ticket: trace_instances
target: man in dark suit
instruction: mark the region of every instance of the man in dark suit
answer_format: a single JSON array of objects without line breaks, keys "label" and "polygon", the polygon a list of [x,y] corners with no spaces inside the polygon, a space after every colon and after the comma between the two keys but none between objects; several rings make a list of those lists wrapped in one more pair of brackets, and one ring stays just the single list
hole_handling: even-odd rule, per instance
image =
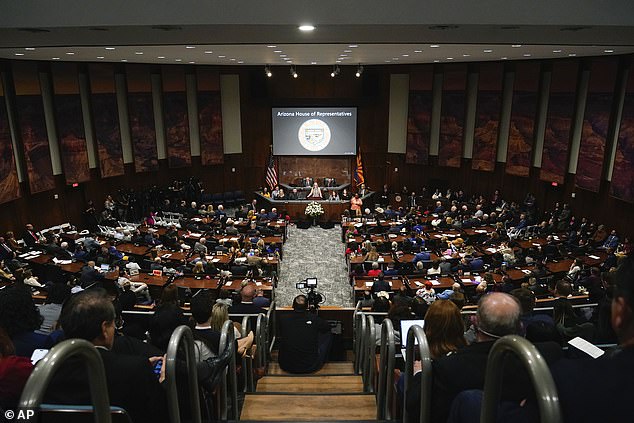
[{"label": "man in dark suit", "polygon": [[[519,303],[515,298],[507,294],[495,292],[482,297],[479,303],[476,318],[476,341],[452,354],[441,357],[437,357],[433,363],[431,400],[433,405],[431,412],[431,422],[446,422],[454,398],[463,391],[473,389],[483,389],[489,352],[496,340],[504,336],[519,333],[521,311]],[[505,374],[514,376],[504,381],[503,400],[521,400],[531,395],[529,377],[516,361],[515,364],[509,363]],[[420,412],[421,378],[419,373],[413,379],[411,388],[407,393],[406,403],[410,421],[417,421]],[[562,356],[561,348],[555,343],[543,343],[537,347],[549,363],[556,361]]]},{"label": "man in dark suit", "polygon": [[246,285],[241,289],[240,293],[241,299],[241,303],[233,304],[229,310],[229,313],[236,314],[255,314],[262,313],[263,309],[253,303],[253,299],[255,296],[256,290],[255,285],[250,283]]},{"label": "man in dark suit", "polygon": [[0,237],[0,260],[11,260],[15,258],[16,254],[5,240],[4,237]]},{"label": "man in dark suit", "polygon": [[[634,374],[634,258],[630,257],[622,262],[616,273],[616,281],[611,310],[611,324],[619,340],[619,348],[596,359],[561,360],[552,369],[552,374],[556,384],[562,411],[563,422],[579,423],[605,421],[631,421],[631,399],[634,395],[634,379],[628,375]],[[592,387],[591,400],[580,402],[585,387]]]},{"label": "man in dark suit", "polygon": [[86,265],[82,267],[80,275],[80,280],[82,288],[86,288],[100,281],[104,278],[104,275],[99,272],[95,267],[95,261],[89,261]]},{"label": "man in dark suit", "polygon": [[27,224],[22,238],[26,246],[30,249],[35,247],[40,244],[40,238],[34,228],[32,224]]},{"label": "man in dark suit", "polygon": [[319,370],[327,359],[331,340],[330,327],[326,321],[308,312],[307,297],[299,294],[293,301],[293,313],[280,318],[281,342],[279,352],[279,364],[282,369],[291,373],[311,373]]},{"label": "man in dark suit", "polygon": [[[112,351],[115,333],[115,310],[104,290],[89,290],[75,295],[68,300],[62,311],[60,322],[66,338],[79,338],[91,342],[97,349],[103,361],[110,404],[125,409],[133,421],[168,422],[166,391],[160,386],[166,374],[163,370],[160,376],[153,374],[153,367],[162,357],[145,357],[116,353]],[[46,403],[71,404],[91,404],[90,390],[88,386],[88,379],[85,367],[79,360],[71,359],[64,363],[49,385],[45,399]]]}]

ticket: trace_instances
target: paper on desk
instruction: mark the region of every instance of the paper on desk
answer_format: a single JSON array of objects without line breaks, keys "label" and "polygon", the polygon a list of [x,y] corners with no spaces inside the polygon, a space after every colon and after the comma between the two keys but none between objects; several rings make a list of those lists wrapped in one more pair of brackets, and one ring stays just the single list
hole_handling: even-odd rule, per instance
[{"label": "paper on desk", "polygon": [[255,282],[256,286],[261,286],[262,284],[262,282],[258,281]]},{"label": "paper on desk", "polygon": [[415,285],[418,286],[422,286],[423,284],[419,281],[414,281]]},{"label": "paper on desk", "polygon": [[440,282],[436,280],[431,280],[432,285],[440,285]]},{"label": "paper on desk", "polygon": [[589,258],[594,259],[598,259],[596,260],[600,259],[600,257],[595,255],[588,255]]},{"label": "paper on desk", "polygon": [[435,234],[434,237],[438,238],[442,238],[442,235],[438,234]]},{"label": "paper on desk", "polygon": [[469,278],[461,278],[461,281],[464,283],[472,283],[472,280]]},{"label": "paper on desk", "polygon": [[205,256],[206,260],[211,260],[215,257],[213,256],[207,255]]},{"label": "paper on desk", "polygon": [[533,246],[535,246],[539,247],[541,245],[538,243],[532,243]]},{"label": "paper on desk", "polygon": [[223,238],[219,240],[220,243],[224,243],[228,241],[228,238]]},{"label": "paper on desk", "polygon": [[231,286],[233,282],[231,281],[227,281],[225,284],[225,286]]},{"label": "paper on desk", "polygon": [[488,248],[485,250],[491,253],[495,253],[497,251],[496,248],[490,247],[492,248]]},{"label": "paper on desk", "polygon": [[202,234],[200,233],[190,233],[189,236],[192,237],[198,238],[202,236]]},{"label": "paper on desk", "polygon": [[374,282],[372,281],[366,281],[365,284],[366,287],[372,287]]},{"label": "paper on desk", "polygon": [[217,258],[213,258],[211,261],[213,262],[211,263],[216,263],[220,261],[221,260]]},{"label": "paper on desk", "polygon": [[478,230],[473,231],[476,233],[486,233],[487,231],[482,229],[478,229]]},{"label": "paper on desk", "polygon": [[527,269],[522,269],[522,272],[525,274],[531,274],[531,271]]},{"label": "paper on desk", "polygon": [[391,238],[395,238],[398,236],[395,234],[389,234],[388,237]]},{"label": "paper on desk", "polygon": [[171,253],[168,253],[161,256],[164,258],[169,258],[173,255]]},{"label": "paper on desk", "polygon": [[599,348],[580,337],[576,337],[571,340],[567,343],[584,352],[593,358],[597,358],[603,355],[605,352]]},{"label": "paper on desk", "polygon": [[237,241],[240,239],[237,237],[233,237],[229,239],[231,240],[229,241]]}]

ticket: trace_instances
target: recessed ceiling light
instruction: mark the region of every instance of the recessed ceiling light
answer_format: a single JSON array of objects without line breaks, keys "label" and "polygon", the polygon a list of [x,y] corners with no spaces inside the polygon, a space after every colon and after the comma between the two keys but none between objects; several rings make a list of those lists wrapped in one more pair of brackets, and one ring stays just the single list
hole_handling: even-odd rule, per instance
[{"label": "recessed ceiling light", "polygon": [[64,54],[69,55],[73,55],[76,53],[72,52],[67,52]]},{"label": "recessed ceiling light", "polygon": [[315,65],[318,63],[316,61],[312,61],[311,64],[311,65]]},{"label": "recessed ceiling light", "polygon": [[347,47],[352,48],[356,48],[359,46],[355,44],[352,44]]},{"label": "recessed ceiling light", "polygon": [[433,44],[434,45],[430,45],[430,48],[439,48],[439,45]]},{"label": "recessed ceiling light", "polygon": [[127,62],[127,59],[121,59],[121,62]]},{"label": "recessed ceiling light", "polygon": [[422,50],[414,50],[414,53],[422,53]]},{"label": "recessed ceiling light", "polygon": [[183,60],[181,59],[175,59],[175,62],[180,62]]},{"label": "recessed ceiling light", "polygon": [[349,55],[343,53],[339,55],[341,57],[345,57]]},{"label": "recessed ceiling light", "polygon": [[24,56],[24,53],[14,53],[15,56]]},{"label": "recessed ceiling light", "polygon": [[390,63],[392,61],[390,60],[385,60],[386,63]]},{"label": "recessed ceiling light", "polygon": [[52,60],[60,60],[60,57],[52,57]]},{"label": "recessed ceiling light", "polygon": [[305,24],[298,27],[298,28],[300,31],[309,32],[314,30],[316,28],[312,25],[308,24]]},{"label": "recessed ceiling light", "polygon": [[145,53],[141,52],[135,52],[135,55],[142,55]]},{"label": "recessed ceiling light", "polygon": [[509,58],[505,57],[501,57],[501,60],[506,60]]},{"label": "recessed ceiling light", "polygon": [[104,56],[98,56],[97,59],[104,59]]},{"label": "recessed ceiling light", "polygon": [[577,55],[575,53],[571,53],[567,55],[570,57],[574,57]]},{"label": "recessed ceiling light", "polygon": [[195,64],[197,62],[193,61],[190,61],[187,63],[191,64]]},{"label": "recessed ceiling light", "polygon": [[193,46],[186,46],[186,49],[194,49],[197,47]]},{"label": "recessed ceiling light", "polygon": [[203,52],[206,54],[211,54],[214,52],[212,51],[208,50]]},{"label": "recessed ceiling light", "polygon": [[282,53],[282,50],[274,50],[275,53]]},{"label": "recessed ceiling light", "polygon": [[441,60],[435,60],[432,62],[437,63],[441,62],[439,61]]},{"label": "recessed ceiling light", "polygon": [[343,53],[350,53],[353,51],[348,49],[343,51],[345,52]]},{"label": "recessed ceiling light", "polygon": [[612,49],[606,49],[605,48],[604,53],[612,53],[615,51]]},{"label": "recessed ceiling light", "polygon": [[225,55],[218,55],[218,58],[224,58],[227,56]]},{"label": "recessed ceiling light", "polygon": [[409,57],[409,54],[402,54],[402,57]]},{"label": "recessed ceiling light", "polygon": [[531,57],[531,54],[527,53],[523,54],[524,57]]},{"label": "recessed ceiling light", "polygon": [[115,50],[115,47],[105,47],[105,50]]},{"label": "recessed ceiling light", "polygon": [[292,60],[288,60],[286,63],[292,64],[294,62]]},{"label": "recessed ceiling light", "polygon": [[453,60],[455,58],[451,57],[448,57],[445,59],[449,60]]},{"label": "recessed ceiling light", "polygon": [[514,44],[510,47],[515,48],[519,48],[523,46],[520,44]]},{"label": "recessed ceiling light", "polygon": [[397,57],[393,57],[392,60],[397,61],[400,59]]},{"label": "recessed ceiling light", "polygon": [[28,51],[33,51],[36,49],[31,47],[26,47],[25,50]]},{"label": "recessed ceiling light", "polygon": [[165,59],[165,56],[159,56],[156,58],[161,59]]},{"label": "recessed ceiling light", "polygon": [[274,48],[278,46],[275,45],[267,45],[268,48]]},{"label": "recessed ceiling light", "polygon": [[560,49],[555,49],[557,50],[553,50],[553,53],[560,53],[563,51]]},{"label": "recessed ceiling light", "polygon": [[234,58],[230,58],[230,61],[236,61],[236,59]]},{"label": "recessed ceiling light", "polygon": [[484,49],[483,52],[486,53],[491,53],[494,51],[491,49]]},{"label": "recessed ceiling light", "polygon": [[245,62],[241,60],[237,62],[239,63],[237,64],[242,64]]},{"label": "recessed ceiling light", "polygon": [[336,60],[336,63],[341,63],[341,60]]},{"label": "recessed ceiling light", "polygon": [[461,56],[466,57],[470,57],[470,54],[464,54]]},{"label": "recessed ceiling light", "polygon": [[350,57],[341,57],[341,60],[346,60],[350,59]]}]

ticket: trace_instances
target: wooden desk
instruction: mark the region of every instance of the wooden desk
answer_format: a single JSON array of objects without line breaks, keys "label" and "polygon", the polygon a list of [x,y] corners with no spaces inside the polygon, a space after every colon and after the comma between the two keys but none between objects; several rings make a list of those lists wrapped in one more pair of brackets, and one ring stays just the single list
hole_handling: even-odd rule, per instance
[{"label": "wooden desk", "polygon": [[124,243],[116,245],[116,250],[127,255],[144,256],[153,248],[146,245],[138,245],[130,243]]}]

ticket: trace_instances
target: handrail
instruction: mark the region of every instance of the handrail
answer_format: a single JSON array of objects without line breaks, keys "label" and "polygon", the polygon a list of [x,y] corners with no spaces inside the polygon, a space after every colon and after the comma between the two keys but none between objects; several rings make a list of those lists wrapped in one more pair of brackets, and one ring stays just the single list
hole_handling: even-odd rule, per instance
[{"label": "handrail", "polygon": [[276,323],[276,314],[277,306],[276,301],[272,300],[270,304],[266,315],[267,319],[267,339],[269,347],[267,353],[267,359],[270,358],[276,339],[277,332]]},{"label": "handrail", "polygon": [[377,404],[377,420],[392,420],[390,405],[392,401],[393,394],[392,381],[392,375],[394,371],[396,351],[394,329],[391,319],[387,318],[382,321],[381,328],[380,355],[379,374]]},{"label": "handrail", "polygon": [[[242,368],[241,377],[243,384],[243,392],[254,392],[255,390],[253,378],[253,358],[248,358],[246,355],[241,358]],[[242,320],[241,327],[241,337],[246,337],[251,330],[251,318],[248,316],[244,316]]]},{"label": "handrail", "polygon": [[376,330],[373,316],[369,315],[365,316],[366,321],[364,337],[364,345],[366,350],[364,370],[364,392],[368,392],[373,393],[375,390],[374,385],[376,370],[375,360],[376,352]]},{"label": "handrail", "polygon": [[508,335],[496,341],[490,351],[486,369],[484,391],[480,422],[496,422],[498,404],[501,392],[504,366],[507,357],[510,353],[517,355],[529,374],[535,390],[540,413],[540,420],[544,423],[559,423],[561,419],[561,411],[559,405],[558,393],[547,363],[534,345],[522,337],[515,335]]},{"label": "handrail", "polygon": [[[224,370],[224,376],[222,380],[220,392],[220,420],[228,420],[228,415],[227,398],[229,394],[228,390],[231,389],[230,396],[232,411],[232,420],[238,420],[238,407],[237,384],[237,379],[235,357],[231,357],[228,368]],[[230,320],[225,321],[221,330],[221,336],[219,344],[219,352],[224,350],[229,344],[233,344],[235,341],[233,327],[233,322]],[[233,347],[232,349],[235,355],[235,350]]]},{"label": "handrail", "polygon": [[[582,304],[571,304],[572,308],[593,308],[598,307],[599,303],[589,303],[585,304],[581,303]],[[532,312],[554,311],[554,307],[550,306],[551,307],[535,307]],[[460,311],[462,315],[475,315],[477,312],[477,306],[476,308],[465,310]]]},{"label": "handrail", "polygon": [[366,317],[361,313],[356,315],[356,319],[358,319],[357,327],[355,332],[355,336],[357,339],[355,346],[355,361],[354,372],[357,376],[364,371],[362,366],[364,362],[365,353],[365,349],[364,347],[365,343],[366,321]]},{"label": "handrail", "polygon": [[189,397],[191,412],[191,418],[194,423],[201,423],[201,414],[199,398],[197,367],[194,351],[194,343],[192,331],[188,326],[182,325],[175,329],[170,339],[167,350],[165,367],[168,398],[168,406],[170,421],[173,423],[180,423],[181,420],[180,415],[176,377],[176,363],[178,350],[182,341],[184,343],[188,382],[189,388]]},{"label": "handrail", "polygon": [[356,304],[353,314],[352,320],[353,348],[353,355],[354,373],[358,375],[358,355],[359,337],[357,331],[357,322],[358,316],[361,312],[361,299]]},{"label": "handrail", "polygon": [[53,347],[45,357],[37,363],[25,385],[19,403],[21,409],[35,409],[41,406],[44,394],[54,374],[69,357],[80,356],[87,361],[86,366],[91,397],[94,408],[94,418],[96,423],[111,423],[109,398],[104,367],[101,357],[94,346],[88,341],[80,339],[68,339]]},{"label": "handrail", "polygon": [[[422,327],[418,325],[413,325],[408,331],[406,339],[406,359],[404,383],[404,391],[406,396],[413,376],[414,358],[414,350],[418,342],[418,351],[420,355],[422,368],[421,377],[421,390],[419,423],[429,422],[431,407],[431,391],[432,373],[431,356],[427,339]],[[407,401],[404,401],[403,414],[403,422],[410,421],[407,410]]]},{"label": "handrail", "polygon": [[268,324],[267,317],[263,314],[259,314],[256,323],[256,343],[257,347],[256,354],[256,368],[263,368],[266,364],[266,352],[268,348],[267,345],[267,328]]}]

